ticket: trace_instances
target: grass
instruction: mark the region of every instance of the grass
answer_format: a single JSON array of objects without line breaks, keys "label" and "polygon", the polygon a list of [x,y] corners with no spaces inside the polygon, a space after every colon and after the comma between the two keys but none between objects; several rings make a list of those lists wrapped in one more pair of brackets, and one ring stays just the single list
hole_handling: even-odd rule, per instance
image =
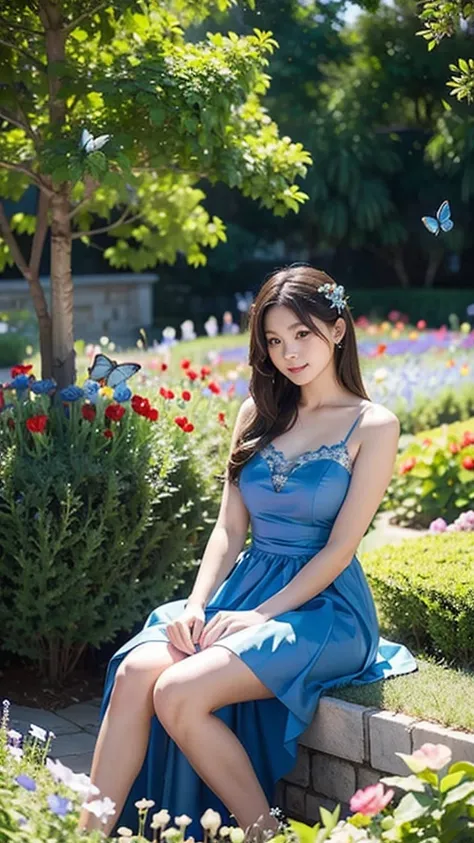
[{"label": "grass", "polygon": [[418,662],[418,671],[407,675],[394,677],[362,686],[349,686],[330,689],[328,695],[361,705],[402,713],[465,731],[474,731],[474,708],[471,703],[474,698],[474,674],[469,672],[439,664],[425,656],[419,656],[412,650]]}]

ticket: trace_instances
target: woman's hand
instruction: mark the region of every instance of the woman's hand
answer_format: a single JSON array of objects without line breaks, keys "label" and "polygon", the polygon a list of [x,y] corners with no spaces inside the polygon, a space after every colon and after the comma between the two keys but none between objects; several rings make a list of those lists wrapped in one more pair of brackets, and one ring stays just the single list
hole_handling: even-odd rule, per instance
[{"label": "woman's hand", "polygon": [[167,625],[166,630],[170,642],[180,651],[191,655],[196,652],[195,645],[198,641],[205,623],[205,616],[204,609],[200,603],[188,603],[182,614],[177,617],[174,621]]},{"label": "woman's hand", "polygon": [[268,618],[257,610],[250,610],[248,611],[222,611],[217,613],[205,626],[199,639],[201,650],[211,645],[216,641],[242,629],[264,623]]}]

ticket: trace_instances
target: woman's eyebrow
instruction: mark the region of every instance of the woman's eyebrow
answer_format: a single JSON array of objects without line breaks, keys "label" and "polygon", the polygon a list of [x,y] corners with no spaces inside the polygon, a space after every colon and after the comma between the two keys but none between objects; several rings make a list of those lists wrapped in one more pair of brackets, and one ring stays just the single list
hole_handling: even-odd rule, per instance
[{"label": "woman's eyebrow", "polygon": [[[292,329],[305,324],[301,322],[295,322],[288,326],[288,330],[292,330]],[[269,329],[265,331],[264,330],[264,334],[271,333],[277,333],[276,331]]]}]

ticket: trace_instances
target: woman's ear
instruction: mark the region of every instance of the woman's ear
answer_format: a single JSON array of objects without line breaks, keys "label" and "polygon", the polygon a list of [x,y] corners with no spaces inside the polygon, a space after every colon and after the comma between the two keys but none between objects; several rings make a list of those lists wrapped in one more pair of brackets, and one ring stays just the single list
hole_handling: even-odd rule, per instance
[{"label": "woman's ear", "polygon": [[345,335],[346,331],[346,324],[343,318],[339,318],[334,325],[334,329],[333,338],[335,343],[339,343]]}]

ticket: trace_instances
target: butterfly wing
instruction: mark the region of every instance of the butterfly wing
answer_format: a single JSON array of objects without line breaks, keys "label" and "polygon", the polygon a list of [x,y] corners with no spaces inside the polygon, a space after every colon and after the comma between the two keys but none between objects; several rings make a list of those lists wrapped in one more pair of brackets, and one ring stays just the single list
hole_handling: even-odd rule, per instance
[{"label": "butterfly wing", "polygon": [[451,230],[454,226],[454,224],[450,218],[451,212],[449,203],[446,199],[440,206],[437,212],[436,216],[439,221],[441,229],[446,232]]},{"label": "butterfly wing", "polygon": [[89,376],[92,380],[99,381],[107,379],[113,370],[115,365],[113,361],[105,355],[100,353],[95,356],[91,367],[88,370]]},{"label": "butterfly wing", "polygon": [[438,220],[432,217],[428,216],[421,217],[423,223],[429,232],[437,236],[440,230],[440,226]]},{"label": "butterfly wing", "polygon": [[82,133],[81,134],[80,147],[88,151],[88,146],[93,139],[92,135],[87,129],[83,129]]},{"label": "butterfly wing", "polygon": [[141,369],[141,365],[134,363],[123,363],[114,367],[107,379],[107,385],[113,388],[126,381]]},{"label": "butterfly wing", "polygon": [[98,151],[107,143],[111,136],[110,134],[106,134],[99,136],[90,142],[90,148],[87,149],[87,151]]}]

